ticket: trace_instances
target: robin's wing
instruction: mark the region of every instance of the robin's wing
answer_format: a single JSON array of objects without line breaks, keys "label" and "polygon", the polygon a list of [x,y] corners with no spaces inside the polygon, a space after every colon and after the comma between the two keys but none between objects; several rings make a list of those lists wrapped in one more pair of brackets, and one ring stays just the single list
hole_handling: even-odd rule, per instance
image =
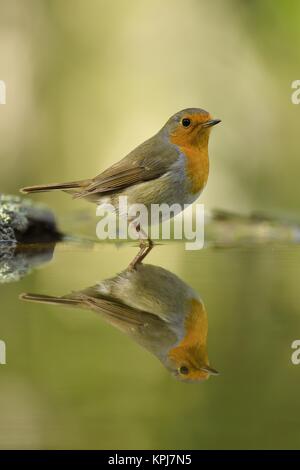
[{"label": "robin's wing", "polygon": [[20,299],[37,303],[53,304],[74,307],[87,308],[96,312],[105,317],[111,323],[115,324],[115,326],[126,326],[129,328],[141,328],[147,326],[149,323],[157,325],[161,324],[162,320],[150,312],[143,311],[129,306],[114,298],[109,296],[102,296],[97,290],[98,285],[81,291],[75,292],[62,297],[51,296],[40,294],[24,293],[20,295]]},{"label": "robin's wing", "polygon": [[80,198],[99,193],[99,194],[117,191],[136,184],[158,178],[167,172],[172,164],[178,159],[178,152],[175,146],[165,143],[161,137],[155,136],[142,144],[121,160],[93,179],[90,184],[81,190],[74,194],[74,198]]},{"label": "robin's wing", "polygon": [[71,294],[70,297],[79,302],[83,305],[105,316],[110,322],[115,324],[115,326],[127,325],[129,327],[139,328],[144,327],[150,322],[159,324],[163,322],[152,313],[140,310],[129,306],[114,298],[109,296],[105,297],[100,294],[96,294],[95,287],[89,288],[81,292]]}]

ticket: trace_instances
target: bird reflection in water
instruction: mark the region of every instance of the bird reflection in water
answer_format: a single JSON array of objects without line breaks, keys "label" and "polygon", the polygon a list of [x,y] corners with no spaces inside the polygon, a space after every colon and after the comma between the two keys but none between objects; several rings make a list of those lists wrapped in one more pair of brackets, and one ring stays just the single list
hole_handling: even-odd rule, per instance
[{"label": "bird reflection in water", "polygon": [[207,345],[208,319],[204,304],[197,293],[174,274],[160,267],[156,266],[139,264],[135,270],[126,270],[112,278],[103,281],[89,288],[60,297],[56,297],[34,294],[22,294],[20,299],[29,301],[83,308],[94,311],[102,316],[108,322],[126,334],[143,347],[156,356],[171,373],[182,381],[204,381],[211,375],[218,375],[217,371],[209,365]]}]

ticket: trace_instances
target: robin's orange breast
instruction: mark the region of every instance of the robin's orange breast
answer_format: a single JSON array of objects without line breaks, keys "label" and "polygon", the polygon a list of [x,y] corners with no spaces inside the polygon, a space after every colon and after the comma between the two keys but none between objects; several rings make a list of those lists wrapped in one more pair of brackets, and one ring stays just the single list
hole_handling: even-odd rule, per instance
[{"label": "robin's orange breast", "polygon": [[208,178],[209,170],[209,162],[207,149],[201,149],[193,147],[188,147],[180,150],[185,154],[187,160],[186,165],[186,172],[191,184],[191,189],[192,195],[202,191],[206,184]]},{"label": "robin's orange breast", "polygon": [[189,312],[185,320],[185,327],[186,333],[180,344],[183,345],[198,345],[206,343],[207,329],[208,329],[207,322],[207,316],[205,308],[203,304],[196,299],[191,299]]},{"label": "robin's orange breast", "polygon": [[206,342],[208,326],[207,315],[204,305],[196,299],[190,299],[189,311],[185,320],[185,335],[177,346],[173,348],[169,351],[169,355],[179,359],[185,349],[192,351],[195,356],[195,359],[199,359],[199,357],[206,360]]},{"label": "robin's orange breast", "polygon": [[186,174],[189,180],[190,184],[190,191],[192,194],[196,194],[202,191],[204,188],[208,179],[209,169],[208,146],[207,147],[208,140],[206,135],[197,145],[192,142],[187,142],[186,139],[182,139],[175,135],[171,137],[171,142],[176,145],[179,150],[186,158]]}]

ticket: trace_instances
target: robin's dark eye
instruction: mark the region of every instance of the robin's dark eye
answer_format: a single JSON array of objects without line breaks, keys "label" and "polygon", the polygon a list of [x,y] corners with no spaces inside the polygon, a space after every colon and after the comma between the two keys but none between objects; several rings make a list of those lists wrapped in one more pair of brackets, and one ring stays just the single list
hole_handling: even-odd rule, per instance
[{"label": "robin's dark eye", "polygon": [[184,366],[182,366],[181,368],[180,366],[179,372],[184,375],[186,375],[190,372],[189,371],[188,367]]},{"label": "robin's dark eye", "polygon": [[191,123],[191,120],[188,118],[184,118],[183,117],[182,122],[183,127],[189,127]]}]

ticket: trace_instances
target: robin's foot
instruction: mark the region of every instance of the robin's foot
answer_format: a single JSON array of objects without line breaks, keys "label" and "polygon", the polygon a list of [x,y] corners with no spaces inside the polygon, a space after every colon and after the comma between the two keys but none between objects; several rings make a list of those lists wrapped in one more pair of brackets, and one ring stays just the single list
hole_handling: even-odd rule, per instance
[{"label": "robin's foot", "polygon": [[148,240],[143,239],[140,243],[140,249],[138,253],[129,265],[128,268],[130,270],[134,270],[138,264],[141,264],[142,262],[152,249],[154,245],[153,241],[150,239],[146,239]]}]

